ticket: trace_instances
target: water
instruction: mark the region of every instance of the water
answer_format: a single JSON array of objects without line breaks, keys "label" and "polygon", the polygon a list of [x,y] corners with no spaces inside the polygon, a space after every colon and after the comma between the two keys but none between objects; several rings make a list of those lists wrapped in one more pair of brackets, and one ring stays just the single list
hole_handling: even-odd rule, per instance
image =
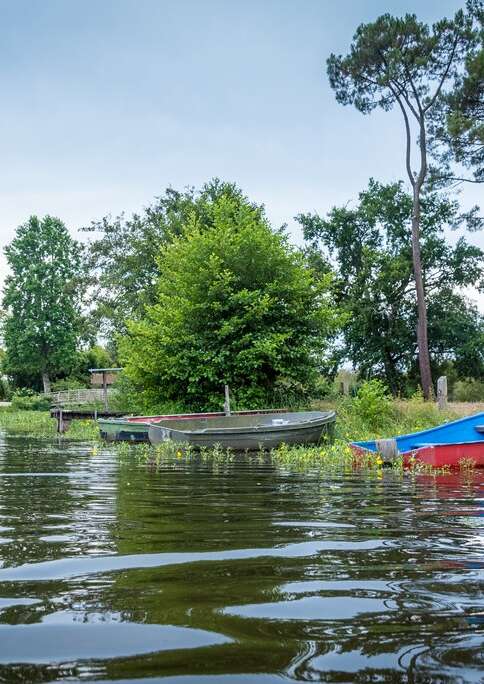
[{"label": "water", "polygon": [[119,458],[111,448],[93,454],[90,445],[47,443],[3,434],[0,441],[0,682],[95,681],[162,681],[166,683],[277,683],[295,681],[352,682],[484,682],[483,516],[484,473],[406,477],[388,471],[378,474],[349,473],[329,474],[313,469],[303,471],[252,458],[211,462],[180,459],[165,463],[157,472],[131,457]]}]

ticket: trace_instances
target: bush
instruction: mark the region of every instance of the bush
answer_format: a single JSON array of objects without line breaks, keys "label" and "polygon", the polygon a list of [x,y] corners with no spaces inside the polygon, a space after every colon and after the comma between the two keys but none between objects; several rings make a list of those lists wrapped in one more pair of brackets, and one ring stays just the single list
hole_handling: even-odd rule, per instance
[{"label": "bush", "polygon": [[388,419],[392,417],[394,413],[394,409],[391,398],[385,385],[379,380],[374,379],[363,383],[360,387],[355,398],[351,400],[352,408],[356,415],[371,429],[378,429],[382,427]]},{"label": "bush", "polygon": [[325,400],[334,400],[340,397],[336,381],[321,375],[317,377],[317,378],[314,384],[314,388],[312,394],[312,398],[316,399]]},{"label": "bush", "polygon": [[87,383],[82,381],[75,377],[69,376],[71,377],[64,378],[60,380],[56,380],[52,385],[52,391],[55,392],[78,389],[84,389],[89,386]]},{"label": "bush", "polygon": [[44,411],[49,410],[50,406],[50,400],[46,397],[36,393],[28,389],[18,390],[13,394],[11,404],[12,408],[19,410]]},{"label": "bush", "polygon": [[329,339],[334,333],[339,320],[333,303],[329,276],[319,276],[309,268],[301,252],[291,247],[282,233],[272,230],[260,209],[254,207],[245,199],[219,198],[210,209],[213,214],[212,227],[206,230],[195,221],[186,225],[183,234],[163,250],[158,261],[160,270],[156,305],[148,306],[143,320],[128,321],[128,334],[119,341],[120,359],[126,374],[142,391],[149,403],[183,402],[193,409],[220,408],[224,384],[229,384],[238,408],[261,408],[278,400],[281,392],[288,392],[287,401],[303,401],[305,393],[309,396]]},{"label": "bush", "polygon": [[484,401],[484,382],[476,379],[469,379],[457,381],[454,385],[453,392],[453,400],[463,402],[479,402]]},{"label": "bush", "polygon": [[[127,414],[140,415],[153,415],[185,413],[190,409],[181,402],[170,401],[160,402],[153,396],[146,392],[142,392],[124,373],[120,373],[117,378],[113,387],[113,391],[109,399],[110,408]],[[221,396],[221,402],[220,411],[223,404],[223,396]]]}]

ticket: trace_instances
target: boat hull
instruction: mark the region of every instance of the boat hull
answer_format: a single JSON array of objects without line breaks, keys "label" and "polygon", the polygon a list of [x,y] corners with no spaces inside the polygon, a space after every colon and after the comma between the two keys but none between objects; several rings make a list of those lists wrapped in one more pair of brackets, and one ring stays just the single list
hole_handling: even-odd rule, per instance
[{"label": "boat hull", "polygon": [[[435,468],[449,467],[454,468],[459,468],[467,466],[474,467],[484,467],[484,440],[483,442],[467,443],[451,445],[432,445],[405,452],[402,454],[404,466],[409,467],[415,462],[419,462]],[[355,444],[350,445],[356,455],[371,455],[374,451],[360,447]]]},{"label": "boat hull", "polygon": [[212,448],[216,446],[237,451],[269,450],[284,444],[293,445],[316,444],[326,437],[331,437],[335,419],[335,413],[307,412],[312,418],[296,421],[295,414],[288,413],[280,418],[260,414],[251,416],[237,416],[211,421],[213,428],[207,420],[206,428],[201,421],[190,421],[192,425],[182,426],[163,422],[151,424],[149,430],[149,441],[155,445],[171,440],[182,445],[197,448]]},{"label": "boat hull", "polygon": [[[480,413],[427,430],[412,434],[399,436],[394,439],[396,450],[403,458],[404,466],[409,466],[415,461],[437,468],[470,466],[479,467],[484,467],[484,439],[483,435],[484,413]],[[380,451],[375,441],[370,442],[356,442],[351,445],[354,452],[359,455],[375,453]],[[383,456],[384,461],[391,462],[391,457],[387,459]]]},{"label": "boat hull", "polygon": [[[209,419],[213,418],[224,417],[226,413],[220,412],[207,412],[203,413],[179,414],[148,416],[132,416],[114,419],[99,419],[98,423],[101,438],[105,441],[111,442],[124,441],[135,443],[149,443],[149,430],[150,424],[154,422],[178,420],[188,420],[200,418]],[[246,411],[234,412],[234,415],[256,415],[260,413],[267,414],[275,414],[286,413],[287,409],[268,409],[260,411]]]}]

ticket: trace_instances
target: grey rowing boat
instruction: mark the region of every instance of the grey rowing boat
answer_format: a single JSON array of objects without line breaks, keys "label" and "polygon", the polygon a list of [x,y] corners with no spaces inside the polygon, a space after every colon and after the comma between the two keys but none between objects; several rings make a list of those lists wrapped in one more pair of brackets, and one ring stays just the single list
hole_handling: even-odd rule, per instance
[{"label": "grey rowing boat", "polygon": [[336,416],[335,412],[306,411],[282,414],[278,416],[262,414],[246,416],[234,415],[211,419],[201,418],[180,421],[174,420],[151,423],[149,429],[149,441],[155,445],[170,440],[187,446],[211,448],[217,445],[239,451],[246,450],[271,449],[283,444],[312,444],[320,442],[325,435],[331,436]]}]

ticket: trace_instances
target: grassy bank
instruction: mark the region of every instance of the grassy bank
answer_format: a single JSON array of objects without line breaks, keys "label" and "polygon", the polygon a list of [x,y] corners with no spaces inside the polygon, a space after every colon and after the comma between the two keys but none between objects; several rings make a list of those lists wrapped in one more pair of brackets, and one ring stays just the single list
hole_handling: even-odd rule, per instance
[{"label": "grassy bank", "polygon": [[94,420],[75,420],[71,423],[67,432],[63,435],[59,435],[56,430],[56,420],[50,417],[49,411],[41,411],[16,410],[9,408],[2,408],[0,411],[0,427],[15,434],[48,439],[55,437],[70,440],[87,441],[99,439],[99,433],[97,425]]}]

